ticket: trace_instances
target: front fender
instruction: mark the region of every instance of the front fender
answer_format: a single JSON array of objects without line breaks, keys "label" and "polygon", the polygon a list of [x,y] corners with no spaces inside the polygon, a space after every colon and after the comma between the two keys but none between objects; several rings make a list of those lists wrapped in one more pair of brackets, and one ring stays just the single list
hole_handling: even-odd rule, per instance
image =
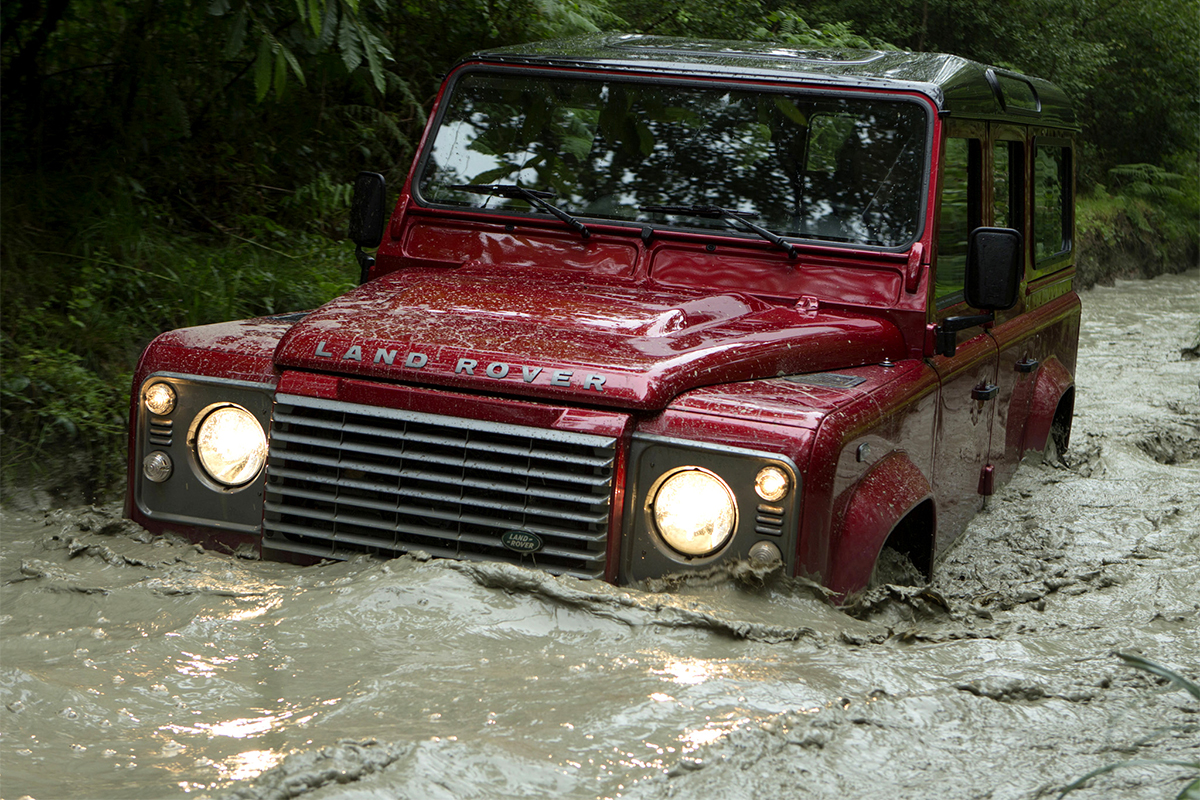
[{"label": "front fender", "polygon": [[[868,585],[880,551],[897,524],[913,509],[932,495],[930,483],[926,477],[904,452],[895,451],[882,458],[851,489],[836,529],[832,568],[826,585],[841,595],[849,594]],[[929,533],[931,545],[933,533],[932,529]]]}]

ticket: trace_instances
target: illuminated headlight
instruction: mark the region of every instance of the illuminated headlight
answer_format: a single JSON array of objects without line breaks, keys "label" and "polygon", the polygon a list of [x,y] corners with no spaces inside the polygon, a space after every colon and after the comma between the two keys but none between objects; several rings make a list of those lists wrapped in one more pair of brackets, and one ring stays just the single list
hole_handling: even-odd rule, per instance
[{"label": "illuminated headlight", "polygon": [[195,447],[197,458],[208,475],[218,483],[228,486],[240,486],[254,479],[262,469],[267,455],[266,435],[258,420],[244,408],[234,405],[227,405],[216,408],[207,414],[196,430]]},{"label": "illuminated headlight", "polygon": [[660,484],[652,502],[653,517],[658,533],[671,548],[687,556],[703,556],[717,551],[727,543],[735,527],[737,512],[736,502],[729,487],[717,476],[699,468],[694,467],[675,472]]},{"label": "illuminated headlight", "polygon": [[787,474],[777,466],[766,466],[758,472],[755,482],[755,490],[759,497],[768,502],[777,502],[786,496],[790,488],[790,480]]},{"label": "illuminated headlight", "polygon": [[167,416],[174,410],[176,403],[176,394],[174,390],[169,384],[160,382],[154,384],[147,388],[144,401],[147,408],[152,414],[160,416]]}]

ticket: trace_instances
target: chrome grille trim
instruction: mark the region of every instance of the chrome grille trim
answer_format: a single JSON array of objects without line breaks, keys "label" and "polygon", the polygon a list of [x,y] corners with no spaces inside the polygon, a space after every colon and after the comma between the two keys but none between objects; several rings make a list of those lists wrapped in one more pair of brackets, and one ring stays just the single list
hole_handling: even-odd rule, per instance
[{"label": "chrome grille trim", "polygon": [[[263,549],[340,559],[365,551],[393,555],[416,549],[438,556],[476,560],[502,560],[585,577],[604,576],[617,440],[613,437],[506,424],[281,394],[275,398],[267,471]],[[501,536],[512,529],[536,533],[545,544],[537,553],[524,555],[503,547]]]}]

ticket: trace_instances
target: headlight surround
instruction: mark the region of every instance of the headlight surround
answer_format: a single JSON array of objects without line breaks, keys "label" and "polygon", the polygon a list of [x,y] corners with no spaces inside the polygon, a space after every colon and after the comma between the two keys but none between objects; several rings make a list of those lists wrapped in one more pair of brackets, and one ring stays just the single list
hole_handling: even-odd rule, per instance
[{"label": "headlight surround", "polygon": [[235,487],[247,484],[261,472],[267,458],[267,440],[262,425],[250,412],[238,405],[226,404],[205,411],[196,428],[194,446],[197,460],[210,478],[222,486]]},{"label": "headlight surround", "polygon": [[719,550],[729,542],[737,524],[737,505],[732,491],[724,481],[712,472],[698,467],[686,467],[673,472],[660,481],[651,501],[652,516],[657,533],[670,548],[686,556],[697,557],[709,555]]}]

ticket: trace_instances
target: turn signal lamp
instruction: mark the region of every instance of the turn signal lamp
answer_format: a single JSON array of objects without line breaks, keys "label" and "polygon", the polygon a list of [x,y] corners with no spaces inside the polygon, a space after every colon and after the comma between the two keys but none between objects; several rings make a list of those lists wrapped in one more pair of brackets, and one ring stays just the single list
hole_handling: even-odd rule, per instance
[{"label": "turn signal lamp", "polygon": [[174,410],[176,403],[176,392],[169,384],[160,382],[154,384],[147,388],[144,401],[147,408],[152,414],[159,416],[167,416]]}]

